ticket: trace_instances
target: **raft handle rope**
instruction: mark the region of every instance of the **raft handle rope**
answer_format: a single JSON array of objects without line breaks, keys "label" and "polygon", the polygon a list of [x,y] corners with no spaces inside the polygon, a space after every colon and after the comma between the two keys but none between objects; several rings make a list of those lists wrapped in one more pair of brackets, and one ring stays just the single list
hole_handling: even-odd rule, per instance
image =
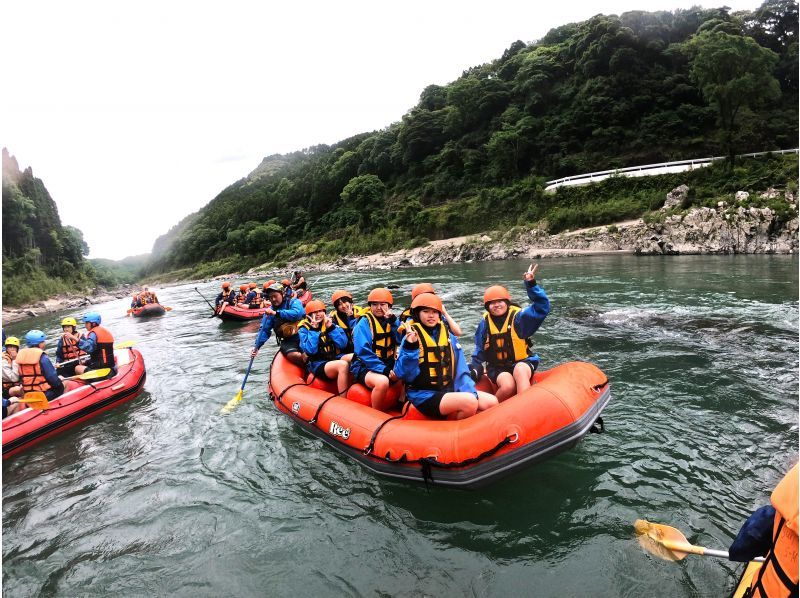
[{"label": "raft handle rope", "polygon": [[334,398],[339,397],[346,397],[347,392],[358,382],[353,382],[343,391],[338,392],[325,398],[319,405],[312,419],[306,422],[311,425],[315,425],[322,409],[327,402]]},{"label": "raft handle rope", "polygon": [[604,381],[596,385],[590,387],[594,392],[598,393],[605,387],[609,384],[609,381],[607,377]]},{"label": "raft handle rope", "polygon": [[404,418],[408,412],[410,407],[410,401],[406,401],[401,409],[401,413],[399,415],[390,417],[385,420],[377,427],[372,436],[369,445],[364,451],[363,455],[370,455],[373,451],[375,442],[380,431],[391,421]]}]

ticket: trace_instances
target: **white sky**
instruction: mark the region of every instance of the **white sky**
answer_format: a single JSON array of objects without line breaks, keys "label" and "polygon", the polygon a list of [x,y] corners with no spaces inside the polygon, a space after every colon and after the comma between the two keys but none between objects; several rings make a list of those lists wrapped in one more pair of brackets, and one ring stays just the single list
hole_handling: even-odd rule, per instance
[{"label": "white sky", "polygon": [[466,69],[498,58],[514,40],[535,41],[553,27],[586,19],[598,13],[617,14],[630,10],[672,10],[696,5],[754,10],[761,0],[624,0],[541,2],[525,1],[397,1],[193,2],[141,0],[137,2],[5,0],[0,7],[0,50],[4,91],[0,95],[0,144],[43,181],[59,208],[62,223],[80,227],[94,257],[117,258],[149,252],[155,239],[190,213],[199,210],[228,185],[247,175],[265,156],[335,142],[358,133],[380,129],[399,120],[417,101],[424,86],[452,82]]}]

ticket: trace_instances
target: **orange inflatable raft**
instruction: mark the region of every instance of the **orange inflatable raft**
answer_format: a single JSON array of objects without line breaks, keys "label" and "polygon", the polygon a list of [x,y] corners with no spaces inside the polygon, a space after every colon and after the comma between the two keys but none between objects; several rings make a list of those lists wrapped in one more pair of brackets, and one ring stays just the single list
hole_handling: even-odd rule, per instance
[{"label": "orange inflatable raft", "polygon": [[[383,412],[370,407],[369,391],[359,383],[351,386],[345,396],[339,396],[333,383],[305,378],[303,370],[289,362],[278,352],[270,367],[269,394],[275,405],[305,429],[377,473],[398,479],[430,482],[438,485],[468,488],[477,488],[571,448],[590,431],[603,431],[600,415],[611,397],[607,377],[594,365],[582,362],[569,362],[535,374],[535,384],[523,393],[512,397],[495,407],[460,421],[434,420],[427,418],[406,401],[399,411]],[[478,384],[479,389],[493,392],[491,383],[484,377]],[[402,386],[396,383],[390,390],[400,397]]]}]

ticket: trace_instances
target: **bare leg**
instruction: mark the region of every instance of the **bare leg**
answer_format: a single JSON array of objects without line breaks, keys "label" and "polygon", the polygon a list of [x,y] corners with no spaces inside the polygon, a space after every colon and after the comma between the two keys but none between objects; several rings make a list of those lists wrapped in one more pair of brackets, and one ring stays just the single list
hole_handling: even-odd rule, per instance
[{"label": "bare leg", "polygon": [[478,391],[478,411],[483,411],[492,407],[497,406],[499,402],[496,396],[482,391]]},{"label": "bare leg", "polygon": [[348,363],[350,363],[351,362],[353,357],[353,353],[349,353],[343,355],[338,358]]},{"label": "bare leg", "polygon": [[365,382],[368,387],[372,389],[371,398],[372,407],[382,411],[389,406],[386,403],[386,397],[390,382],[388,377],[374,372],[368,372],[365,377]]},{"label": "bare leg", "polygon": [[337,381],[337,389],[340,394],[345,392],[349,385],[349,365],[343,360],[333,360],[325,363],[324,370],[326,376]]},{"label": "bare leg", "polygon": [[496,383],[497,387],[496,398],[501,402],[515,394],[517,390],[514,376],[507,372],[502,372],[497,376]]},{"label": "bare leg", "polygon": [[302,353],[295,351],[289,353],[284,355],[289,362],[301,367],[305,366],[306,358]]},{"label": "bare leg", "polygon": [[513,372],[513,376],[516,383],[517,395],[528,389],[531,385],[531,381],[533,373],[527,362],[518,362],[515,366]]},{"label": "bare leg", "polygon": [[472,393],[466,392],[449,392],[444,394],[440,403],[439,408],[440,413],[449,419],[456,420],[464,419],[473,415],[478,411],[478,400]]}]

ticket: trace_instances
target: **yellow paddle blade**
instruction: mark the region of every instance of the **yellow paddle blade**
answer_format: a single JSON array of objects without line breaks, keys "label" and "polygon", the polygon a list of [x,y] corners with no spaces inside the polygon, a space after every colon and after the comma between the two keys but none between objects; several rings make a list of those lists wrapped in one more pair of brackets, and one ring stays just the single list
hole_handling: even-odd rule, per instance
[{"label": "yellow paddle blade", "polygon": [[166,312],[167,311],[172,311],[173,308],[171,307],[163,306]]},{"label": "yellow paddle blade", "polygon": [[40,391],[27,392],[20,402],[24,403],[33,408],[38,409],[47,409],[49,405],[49,401],[44,393]]},{"label": "yellow paddle blade", "polygon": [[242,400],[243,394],[243,390],[240,389],[235,397],[228,402],[221,410],[220,413],[228,413],[234,409],[238,403]]},{"label": "yellow paddle blade", "polygon": [[689,554],[703,554],[703,549],[690,544],[684,535],[677,528],[640,519],[634,522],[634,529],[640,544],[646,551],[665,560],[676,561],[682,560]]},{"label": "yellow paddle blade", "polygon": [[107,377],[111,372],[111,368],[103,368],[105,369],[91,370],[86,372],[82,374],[66,378],[68,380],[78,379],[79,380],[90,380]]},{"label": "yellow paddle blade", "polygon": [[132,347],[136,345],[136,341],[122,341],[124,342],[117,343],[114,345],[114,349],[123,349]]}]

